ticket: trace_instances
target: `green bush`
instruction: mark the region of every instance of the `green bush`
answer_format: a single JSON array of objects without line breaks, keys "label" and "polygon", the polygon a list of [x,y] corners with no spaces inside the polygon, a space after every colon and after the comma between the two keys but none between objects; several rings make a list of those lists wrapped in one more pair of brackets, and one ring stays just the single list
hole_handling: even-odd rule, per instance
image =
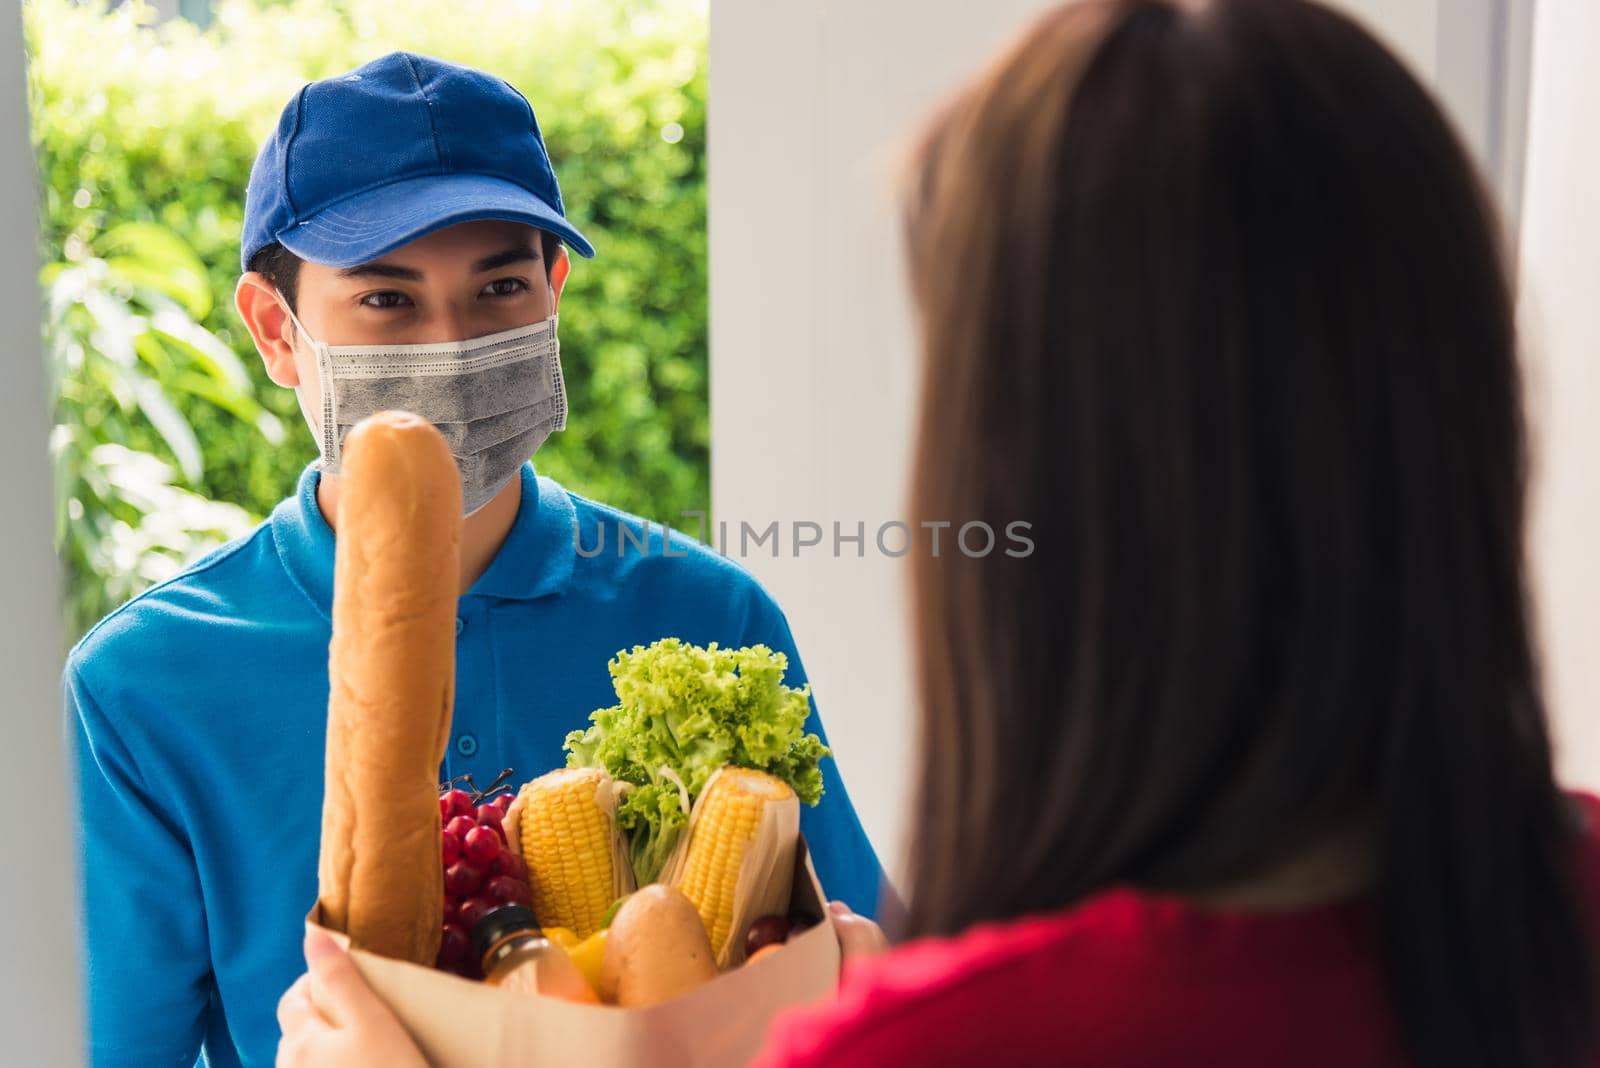
[{"label": "green bush", "polygon": [[[235,506],[257,519],[288,493],[315,449],[291,393],[269,383],[232,306],[244,190],[253,156],[297,87],[401,47],[477,66],[505,76],[532,101],[556,166],[570,217],[598,248],[593,262],[577,258],[562,303],[563,360],[573,413],[567,429],[540,449],[538,466],[575,490],[652,517],[674,520],[682,509],[706,509],[709,498],[705,196],[705,0],[457,0],[364,0],[225,3],[205,31],[178,20],[155,25],[151,9],[137,2],[116,7],[59,0],[27,0],[24,8],[35,141],[41,173],[44,262],[70,266],[97,260],[108,233],[127,223],[150,223],[170,231],[199,258],[210,300],[195,304],[195,320],[238,355],[250,380],[232,406],[175,381],[173,369],[147,366],[199,443],[201,464],[183,456],[145,411],[79,381],[74,405],[57,404],[58,436],[90,418],[102,431],[80,454],[109,443],[165,460],[171,488]],[[73,629],[79,630],[163,567],[115,571],[128,554],[73,552],[107,526],[100,497],[77,498],[68,486],[62,548],[69,561]],[[255,403],[287,432],[277,444],[262,431],[270,422],[240,414]],[[92,329],[73,343],[96,346]],[[111,295],[137,301],[126,285]]]},{"label": "green bush", "polygon": [[[107,607],[178,571],[186,562],[249,529],[253,517],[239,506],[212,500],[174,484],[179,472],[191,486],[205,480],[205,454],[193,425],[175,398],[202,403],[233,418],[236,426],[274,446],[283,442],[282,422],[258,404],[245,362],[198,322],[214,306],[204,266],[179,236],[153,223],[125,223],[100,235],[92,248],[73,247],[70,258],[48,264],[40,274],[46,297],[44,337],[55,424],[50,442],[56,477],[56,538],[68,580],[66,619],[70,637],[93,623]],[[151,453],[158,448],[174,457],[178,471]]]}]

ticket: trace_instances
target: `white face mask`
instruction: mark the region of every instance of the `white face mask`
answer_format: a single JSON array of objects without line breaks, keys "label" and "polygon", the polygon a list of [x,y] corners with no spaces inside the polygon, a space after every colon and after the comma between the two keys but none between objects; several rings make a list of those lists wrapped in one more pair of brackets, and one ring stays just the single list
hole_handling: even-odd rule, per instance
[{"label": "white face mask", "polygon": [[321,396],[317,412],[301,403],[320,451],[319,469],[338,474],[343,438],[356,423],[381,410],[404,410],[425,418],[441,430],[461,473],[466,514],[479,510],[510,482],[551,433],[565,428],[567,404],[560,362],[556,315],[532,324],[463,341],[381,346],[351,345],[331,346],[315,340],[290,310],[291,321],[316,352]]}]

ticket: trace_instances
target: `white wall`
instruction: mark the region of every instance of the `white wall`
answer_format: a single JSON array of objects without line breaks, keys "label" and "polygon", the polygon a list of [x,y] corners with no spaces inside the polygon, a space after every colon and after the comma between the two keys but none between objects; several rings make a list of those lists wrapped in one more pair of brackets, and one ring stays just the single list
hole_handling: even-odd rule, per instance
[{"label": "white wall", "polygon": [[[1002,43],[1030,14],[1049,6],[1041,0],[1002,0],[977,8],[961,0],[842,3],[808,0],[762,3],[731,0],[712,4],[709,122],[712,472],[714,514],[732,523],[733,551],[739,522],[784,524],[780,559],[755,555],[746,560],[784,605],[802,651],[846,781],[884,861],[894,868],[904,836],[901,814],[912,734],[901,561],[880,555],[870,541],[880,524],[901,517],[917,374],[900,276],[890,184],[899,138],[937,95]],[[835,520],[849,533],[864,521],[869,539],[865,558],[831,556]],[[793,557],[789,524],[798,520],[822,524],[825,543]]]},{"label": "white wall", "polygon": [[1549,696],[1555,716],[1560,767],[1571,782],[1600,787],[1600,514],[1600,243],[1600,72],[1594,58],[1600,47],[1600,7],[1587,0],[1541,0],[1536,16],[1521,259],[1525,345],[1530,370],[1529,397],[1538,448],[1532,541]]},{"label": "white wall", "polygon": [[[1410,64],[1413,70],[1423,77],[1431,77],[1436,68],[1439,42],[1441,0],[1324,0],[1329,4],[1360,21]],[[1459,9],[1466,4],[1475,7],[1493,0],[1442,0]]]},{"label": "white wall", "polygon": [[5,743],[0,745],[0,780],[5,783],[10,808],[0,836],[4,875],[0,877],[0,915],[6,918],[5,950],[0,955],[0,1035],[4,1035],[6,1064],[67,1065],[80,1062],[74,879],[70,864],[72,836],[57,684],[61,654],[61,610],[52,545],[52,493],[46,453],[47,416],[39,339],[40,299],[37,281],[36,191],[24,91],[23,54],[17,8],[0,13],[0,285],[0,322],[7,324],[3,385],[0,389],[0,456],[4,457],[5,520],[0,523],[0,709]]}]

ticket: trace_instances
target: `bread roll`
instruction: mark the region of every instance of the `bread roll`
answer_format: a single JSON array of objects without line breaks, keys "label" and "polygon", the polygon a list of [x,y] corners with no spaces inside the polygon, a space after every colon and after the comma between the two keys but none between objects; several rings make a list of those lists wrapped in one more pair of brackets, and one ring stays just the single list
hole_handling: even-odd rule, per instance
[{"label": "bread roll", "polygon": [[657,883],[648,885],[629,896],[613,918],[605,944],[601,969],[601,995],[623,1008],[642,1008],[668,1001],[697,987],[718,975],[715,955],[701,919],[692,902],[677,889]]},{"label": "bread roll", "polygon": [[432,966],[440,945],[443,896],[437,780],[452,718],[459,563],[463,500],[458,471],[443,437],[429,422],[407,413],[383,412],[355,426],[344,441],[337,527],[324,806],[319,873],[321,924],[348,934],[355,945],[385,956]]}]

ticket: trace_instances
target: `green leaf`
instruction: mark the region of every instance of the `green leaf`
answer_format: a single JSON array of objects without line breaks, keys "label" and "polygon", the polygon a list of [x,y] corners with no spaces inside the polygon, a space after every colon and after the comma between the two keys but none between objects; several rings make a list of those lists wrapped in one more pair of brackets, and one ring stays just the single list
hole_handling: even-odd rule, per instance
[{"label": "green leaf", "polygon": [[112,274],[133,285],[148,286],[180,302],[198,319],[208,315],[213,304],[205,266],[183,239],[165,227],[153,223],[131,222],[117,226],[101,235],[94,243],[95,251],[105,259]]},{"label": "green leaf", "polygon": [[609,666],[619,704],[593,712],[589,729],[571,732],[565,741],[570,766],[600,766],[616,779],[635,785],[618,807],[617,823],[630,833],[631,858],[640,883],[652,881],[668,859],[687,818],[679,790],[680,779],[692,803],[718,769],[729,764],[766,771],[788,783],[803,803],[817,805],[823,789],[818,761],[831,754],[816,735],[804,731],[809,712],[809,685],[795,689],[781,685],[787,657],[761,645],[738,649],[697,646],[666,637],[654,643],[618,653]]},{"label": "green leaf", "polygon": [[281,444],[284,438],[283,426],[277,417],[263,408],[252,396],[229,389],[218,383],[216,379],[189,370],[176,374],[167,380],[169,388],[203,399],[230,413],[240,420],[255,427],[271,445]]},{"label": "green leaf", "polygon": [[281,420],[273,413],[263,408],[257,415],[255,421],[257,428],[270,445],[281,445],[286,439],[286,432]]},{"label": "green leaf", "polygon": [[144,319],[128,311],[127,306],[102,290],[91,287],[85,289],[82,295],[82,304],[89,312],[95,324],[89,340],[94,349],[120,366],[132,368],[138,361],[134,340],[147,329]]},{"label": "green leaf", "polygon": [[133,338],[134,349],[160,383],[170,381],[177,372],[176,364],[159,337],[152,331],[147,329]]},{"label": "green leaf", "polygon": [[[124,412],[136,409],[138,405],[136,391],[128,373],[130,369],[121,364],[108,360],[101,359],[91,361],[86,367],[81,390],[76,389],[71,392],[92,393],[94,387],[98,387]],[[80,399],[81,406],[87,407],[86,403]]]},{"label": "green leaf", "polygon": [[191,359],[236,393],[247,394],[253,389],[250,377],[243,363],[235,353],[201,325],[188,318],[175,306],[168,305],[155,308],[150,319],[151,328],[183,349]]},{"label": "green leaf", "polygon": [[200,446],[188,421],[168,397],[157,382],[131,368],[124,371],[132,387],[137,404],[172,452],[185,478],[192,484],[199,483],[203,474],[204,463]]},{"label": "green leaf", "polygon": [[262,410],[261,405],[251,396],[229,388],[213,377],[189,369],[164,378],[167,389],[202,399],[228,412],[245,423],[253,424]]}]

